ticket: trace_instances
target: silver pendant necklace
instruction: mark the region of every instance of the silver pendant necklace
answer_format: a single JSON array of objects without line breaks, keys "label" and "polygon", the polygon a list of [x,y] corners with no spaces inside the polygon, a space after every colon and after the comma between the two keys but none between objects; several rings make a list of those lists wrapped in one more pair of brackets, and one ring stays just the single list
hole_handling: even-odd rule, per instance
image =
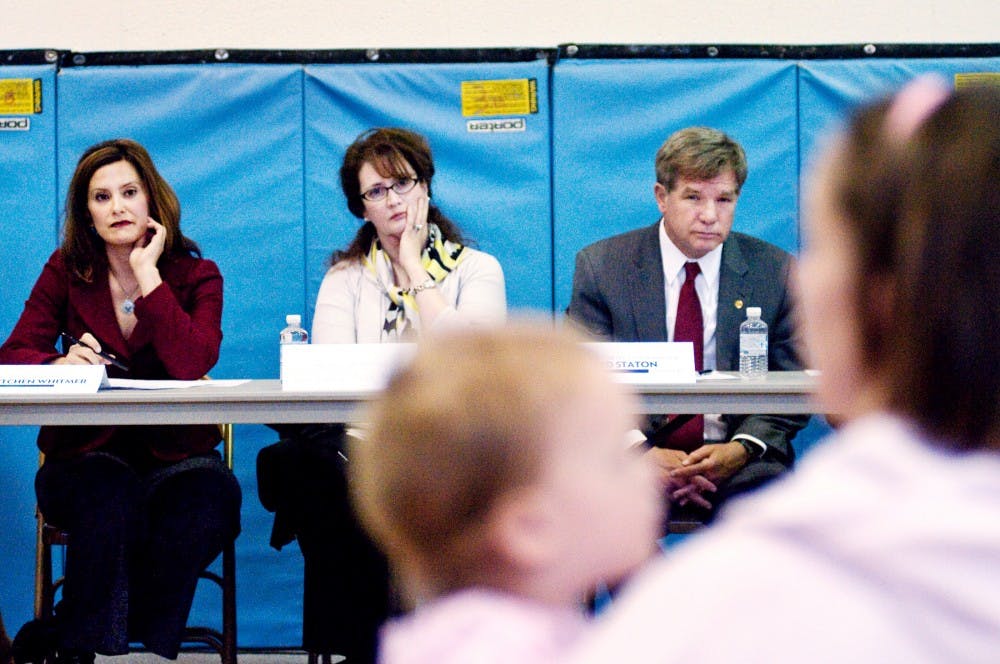
[{"label": "silver pendant necklace", "polygon": [[115,275],[115,280],[124,298],[124,299],[119,309],[126,315],[130,315],[134,312],[135,306],[134,300],[132,298],[139,289],[139,285],[138,282],[130,294],[126,292],[119,278]]}]

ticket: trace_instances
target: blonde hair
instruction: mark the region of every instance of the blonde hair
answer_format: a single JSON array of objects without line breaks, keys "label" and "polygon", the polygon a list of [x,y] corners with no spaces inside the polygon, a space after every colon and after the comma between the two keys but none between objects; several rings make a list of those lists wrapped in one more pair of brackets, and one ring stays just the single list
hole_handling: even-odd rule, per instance
[{"label": "blonde hair", "polygon": [[423,343],[412,363],[397,374],[369,412],[370,430],[366,440],[353,443],[349,468],[351,493],[362,523],[394,562],[417,560],[434,594],[479,584],[490,585],[507,572],[503,556],[494,551],[482,527],[497,499],[538,480],[547,452],[545,439],[555,413],[573,404],[594,383],[586,380],[604,369],[574,332],[553,330],[550,325],[519,323],[500,329],[469,331],[452,336],[444,335]]}]

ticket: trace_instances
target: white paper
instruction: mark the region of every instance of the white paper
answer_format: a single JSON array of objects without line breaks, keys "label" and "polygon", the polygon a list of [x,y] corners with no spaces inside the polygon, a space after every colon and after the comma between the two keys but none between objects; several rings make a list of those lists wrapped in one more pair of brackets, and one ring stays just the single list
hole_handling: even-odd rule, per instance
[{"label": "white paper", "polygon": [[175,380],[150,380],[132,379],[112,378],[108,380],[109,387],[116,389],[133,389],[148,390],[171,389],[187,388],[201,386],[228,387],[234,386],[249,382],[249,379],[193,380],[189,381]]}]

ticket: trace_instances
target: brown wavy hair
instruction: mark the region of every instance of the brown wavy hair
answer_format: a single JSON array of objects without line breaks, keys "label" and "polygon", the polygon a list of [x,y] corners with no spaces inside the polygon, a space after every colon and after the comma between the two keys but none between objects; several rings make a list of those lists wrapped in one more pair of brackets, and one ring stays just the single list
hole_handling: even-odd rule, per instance
[{"label": "brown wavy hair", "polygon": [[679,177],[695,180],[708,180],[716,177],[726,170],[732,170],[737,183],[737,195],[747,178],[748,168],[743,148],[726,134],[716,129],[705,127],[688,127],[673,133],[664,143],[657,152],[655,160],[656,180],[669,191],[673,191]]},{"label": "brown wavy hair", "polygon": [[900,211],[904,232],[898,238],[899,262],[897,292],[901,299],[896,322],[901,332],[895,346],[891,373],[893,406],[911,417],[940,439],[964,450],[985,447],[1000,449],[1000,310],[1000,133],[1000,87],[965,88],[951,95],[922,125],[908,145],[903,172],[906,180]]},{"label": "brown wavy hair", "polygon": [[95,267],[108,265],[104,241],[92,230],[93,222],[88,207],[89,184],[96,171],[109,164],[125,161],[132,165],[137,172],[148,201],[149,215],[164,227],[166,235],[164,252],[160,260],[180,255],[202,256],[197,244],[182,234],[180,228],[180,203],[174,191],[159,173],[146,149],[135,140],[118,138],[96,144],[88,148],[80,158],[69,185],[65,206],[65,218],[61,251],[65,263],[72,274],[87,282],[92,280]]},{"label": "brown wavy hair", "polygon": [[905,140],[891,135],[884,124],[893,100],[886,100],[864,107],[853,116],[839,149],[834,194],[853,244],[861,278],[890,289],[888,311],[877,303],[879,288],[857,288],[856,303],[863,346],[861,362],[887,387],[888,407],[914,421],[943,447],[963,450],[1000,447],[1000,348],[996,337],[1000,319],[1000,187],[996,186],[1000,163],[1000,89],[982,87],[955,91]]},{"label": "brown wavy hair", "polygon": [[[360,189],[359,172],[365,163],[369,163],[382,177],[402,179],[415,176],[427,186],[429,197],[435,169],[430,146],[422,135],[403,128],[373,128],[362,133],[347,149],[340,170],[341,187],[351,212],[357,218],[364,219],[365,209]],[[376,229],[371,222],[365,221],[348,247],[334,252],[330,258],[331,265],[343,261],[357,261],[367,253],[376,235]],[[465,240],[456,225],[431,201],[428,212],[428,221],[438,226],[445,240],[465,244]]]}]

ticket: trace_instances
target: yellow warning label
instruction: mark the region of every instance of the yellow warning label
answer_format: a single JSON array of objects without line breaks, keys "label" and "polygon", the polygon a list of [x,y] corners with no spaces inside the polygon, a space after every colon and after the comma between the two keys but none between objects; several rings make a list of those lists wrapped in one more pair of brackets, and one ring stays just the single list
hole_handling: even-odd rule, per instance
[{"label": "yellow warning label", "polygon": [[975,85],[989,85],[1000,86],[1000,72],[971,72],[969,73],[961,73],[955,74],[955,86],[956,90]]},{"label": "yellow warning label", "polygon": [[38,113],[42,112],[41,79],[0,79],[0,114],[15,115],[22,115]]},{"label": "yellow warning label", "polygon": [[461,82],[462,115],[465,117],[527,114],[538,112],[537,93],[537,79],[507,79],[505,80],[487,80],[465,81]]}]

